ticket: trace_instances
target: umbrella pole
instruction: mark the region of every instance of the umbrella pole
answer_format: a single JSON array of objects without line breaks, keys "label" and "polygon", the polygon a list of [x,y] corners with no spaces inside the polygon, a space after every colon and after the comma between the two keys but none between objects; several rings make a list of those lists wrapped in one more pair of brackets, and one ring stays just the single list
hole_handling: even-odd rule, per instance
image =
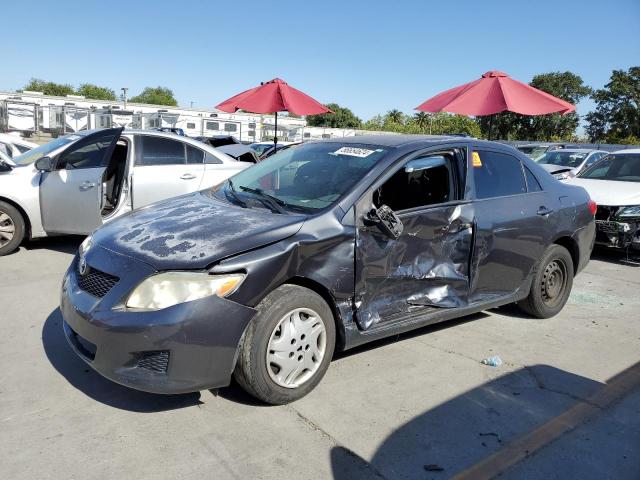
[{"label": "umbrella pole", "polygon": [[278,112],[275,112],[275,116],[274,133],[274,149],[277,145],[277,126]]},{"label": "umbrella pole", "polygon": [[488,136],[488,140],[491,140],[492,122],[493,118],[493,114],[490,115],[489,125]]}]

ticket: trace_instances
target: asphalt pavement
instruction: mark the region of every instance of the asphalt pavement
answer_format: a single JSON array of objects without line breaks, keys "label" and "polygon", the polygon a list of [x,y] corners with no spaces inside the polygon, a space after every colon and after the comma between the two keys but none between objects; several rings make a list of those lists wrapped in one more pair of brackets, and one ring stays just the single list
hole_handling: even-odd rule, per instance
[{"label": "asphalt pavement", "polygon": [[[11,255],[0,258],[0,357],[5,364],[0,373],[0,479],[214,478],[317,479],[399,479],[490,478],[498,475],[510,479],[640,479],[640,267],[615,255],[598,254],[577,278],[568,304],[559,316],[545,321],[528,318],[512,307],[505,307],[380,341],[337,356],[319,387],[301,401],[282,407],[265,406],[251,399],[236,384],[224,389],[177,396],[159,396],[130,390],[100,377],[73,354],[63,338],[58,302],[61,278],[81,239],[70,237],[33,242]],[[481,359],[498,354],[504,362],[499,368],[481,364]]]}]

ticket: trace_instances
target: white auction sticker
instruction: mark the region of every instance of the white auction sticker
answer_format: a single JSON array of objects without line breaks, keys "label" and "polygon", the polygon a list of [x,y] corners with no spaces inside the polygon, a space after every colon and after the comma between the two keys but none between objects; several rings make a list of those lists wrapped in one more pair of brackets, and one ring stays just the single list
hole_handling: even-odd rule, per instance
[{"label": "white auction sticker", "polygon": [[339,155],[346,155],[350,156],[361,157],[361,158],[366,157],[375,152],[375,150],[365,149],[366,148],[346,147],[342,147],[332,154]]}]

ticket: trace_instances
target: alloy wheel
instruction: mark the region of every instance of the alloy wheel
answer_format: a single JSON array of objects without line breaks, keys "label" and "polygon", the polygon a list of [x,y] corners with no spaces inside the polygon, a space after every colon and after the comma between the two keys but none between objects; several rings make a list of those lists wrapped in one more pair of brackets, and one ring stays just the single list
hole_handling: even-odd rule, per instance
[{"label": "alloy wheel", "polygon": [[297,308],[283,316],[274,329],[269,340],[266,355],[267,369],[270,377],[277,385],[287,388],[297,388],[312,378],[322,363],[326,348],[326,330],[324,322],[318,313],[308,308]]},{"label": "alloy wheel", "polygon": [[10,216],[6,213],[0,209],[0,247],[2,247],[9,243],[14,237],[15,231],[15,225],[13,221]]}]

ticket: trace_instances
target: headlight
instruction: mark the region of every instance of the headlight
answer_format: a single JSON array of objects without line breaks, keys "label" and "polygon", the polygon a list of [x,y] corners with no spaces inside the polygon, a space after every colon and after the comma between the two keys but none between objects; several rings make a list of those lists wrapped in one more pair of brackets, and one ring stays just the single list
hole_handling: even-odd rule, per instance
[{"label": "headlight", "polygon": [[83,255],[88,251],[92,244],[92,237],[90,234],[80,245],[78,251],[80,255]]},{"label": "headlight", "polygon": [[619,210],[616,215],[616,217],[633,217],[640,216],[640,205],[635,205],[637,206],[630,206],[624,207]]},{"label": "headlight", "polygon": [[160,310],[178,304],[214,295],[225,297],[231,294],[238,288],[245,278],[244,274],[211,275],[206,273],[182,272],[168,272],[151,276],[142,281],[131,293],[126,302],[126,308],[149,310]]}]

